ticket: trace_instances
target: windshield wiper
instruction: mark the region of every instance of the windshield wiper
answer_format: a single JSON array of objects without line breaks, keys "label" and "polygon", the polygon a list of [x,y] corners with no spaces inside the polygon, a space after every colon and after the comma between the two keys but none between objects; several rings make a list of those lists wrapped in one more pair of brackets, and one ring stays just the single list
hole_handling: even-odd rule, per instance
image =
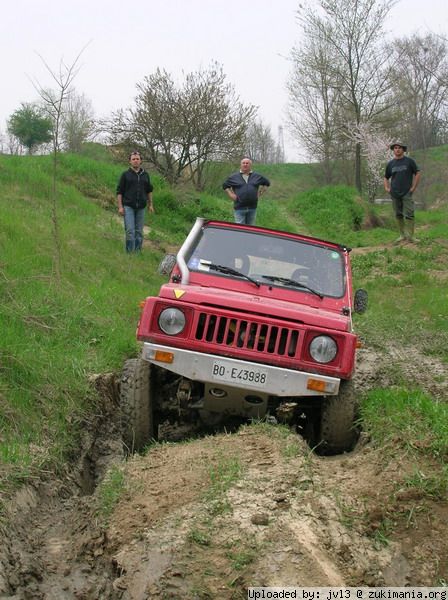
[{"label": "windshield wiper", "polygon": [[316,295],[320,298],[324,298],[324,295],[310,287],[306,285],[296,281],[292,279],[276,276],[262,275],[263,278],[274,282],[279,282],[288,285],[305,289]]},{"label": "windshield wiper", "polygon": [[201,259],[199,264],[206,266],[210,269],[221,273],[226,274],[232,275],[243,278],[253,283],[258,287],[260,287],[260,283],[254,279],[247,275],[235,269],[226,266],[213,263]]}]

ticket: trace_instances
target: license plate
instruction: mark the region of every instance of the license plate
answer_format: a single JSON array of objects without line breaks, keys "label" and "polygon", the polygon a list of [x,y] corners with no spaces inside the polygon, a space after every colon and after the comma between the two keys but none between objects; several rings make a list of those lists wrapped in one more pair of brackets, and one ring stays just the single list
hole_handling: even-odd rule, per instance
[{"label": "license plate", "polygon": [[266,387],[268,376],[267,371],[261,368],[255,367],[246,368],[239,364],[226,363],[221,361],[214,361],[212,368],[212,375],[213,379],[237,384],[244,386],[251,386],[259,388],[263,388]]}]

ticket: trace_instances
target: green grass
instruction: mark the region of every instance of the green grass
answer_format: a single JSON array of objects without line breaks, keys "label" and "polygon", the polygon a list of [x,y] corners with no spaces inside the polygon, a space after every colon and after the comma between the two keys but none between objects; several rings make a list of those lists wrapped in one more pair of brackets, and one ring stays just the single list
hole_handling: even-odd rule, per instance
[{"label": "green grass", "polygon": [[209,532],[202,529],[200,527],[194,526],[190,531],[188,535],[188,541],[193,544],[200,546],[209,546],[211,541],[210,534]]},{"label": "green grass", "polygon": [[448,159],[448,145],[417,151],[412,154],[422,172],[422,177],[421,182],[414,198],[428,207],[440,205],[446,197],[446,166]]},{"label": "green grass", "polygon": [[445,463],[448,458],[448,404],[436,402],[429,396],[418,389],[414,390],[405,388],[376,389],[369,393],[362,405],[361,410],[364,422],[369,424],[369,430],[378,444],[382,445],[393,444],[405,449],[428,455]]},{"label": "green grass", "polygon": [[[91,374],[120,370],[123,360],[138,353],[135,333],[140,301],[147,295],[156,294],[164,277],[157,275],[157,266],[164,253],[178,248],[197,217],[233,220],[232,205],[220,185],[233,166],[226,164],[210,165],[214,175],[206,191],[198,193],[185,184],[172,189],[159,177],[153,175],[155,214],[147,217],[150,245],[141,256],[125,256],[123,228],[115,207],[115,186],[125,165],[114,164],[97,146],[86,149],[85,155],[65,155],[59,156],[57,198],[61,244],[61,281],[56,279],[51,204],[51,156],[0,156],[0,331],[0,491],[10,482],[22,482],[41,473],[61,469],[76,451],[84,420],[98,411],[98,401],[88,379]],[[359,198],[353,188],[342,186],[316,188],[316,165],[257,165],[257,169],[271,178],[272,186],[260,203],[256,221],[261,225],[305,233],[357,247],[375,246],[379,249],[352,258],[355,284],[369,291],[369,309],[365,315],[354,317],[359,334],[380,348],[386,339],[399,344],[419,345],[423,352],[447,362],[448,333],[446,284],[448,224],[446,185],[440,185],[447,148],[427,151],[424,180],[434,174],[426,189],[431,210],[417,211],[417,235],[423,240],[418,246],[382,249],[397,236],[390,206],[372,208]],[[378,435],[376,411],[364,412],[365,426]],[[437,413],[428,426],[443,446]],[[214,473],[216,495],[225,478],[225,471]],[[396,410],[406,418],[407,403],[398,404]],[[364,224],[369,215],[379,226],[366,228]],[[286,455],[295,455],[293,445],[285,450]],[[236,476],[227,464],[229,479]]]},{"label": "green grass", "polygon": [[343,241],[351,232],[360,230],[364,217],[364,208],[361,203],[357,202],[353,189],[345,186],[327,188],[319,188],[298,195],[291,203],[293,212],[297,217],[302,220],[308,230],[312,231],[315,236],[327,238],[331,233],[331,239]]},{"label": "green grass", "polygon": [[436,476],[430,474],[426,474],[420,469],[416,468],[412,474],[406,478],[405,482],[407,487],[415,490],[420,490],[422,494],[431,498],[442,500],[446,499],[448,492],[448,467],[444,464],[441,475],[439,472]]},{"label": "green grass", "polygon": [[[446,274],[448,265],[447,248],[438,242],[426,239],[417,246],[413,245],[384,249],[353,257],[352,263],[356,287],[365,287],[369,293],[370,308],[361,318],[357,318],[359,331],[374,344],[382,345],[384,339],[393,339],[398,342],[419,347],[424,353],[438,357],[443,361],[448,362],[448,321],[446,317],[447,296],[446,289]],[[448,235],[448,226],[440,225],[446,229]]]},{"label": "green grass", "polygon": [[242,571],[248,567],[252,563],[256,560],[257,556],[257,552],[255,548],[247,547],[236,547],[238,548],[233,548],[227,551],[227,558],[230,560],[231,568],[236,571]]},{"label": "green grass", "polygon": [[217,463],[212,465],[209,470],[210,483],[206,491],[204,498],[209,508],[209,515],[215,517],[221,514],[228,512],[230,506],[226,497],[226,493],[241,476],[242,468],[240,461],[237,457],[230,456],[225,458],[219,459]]},{"label": "green grass", "polygon": [[109,470],[105,478],[100,484],[98,494],[98,502],[97,515],[104,526],[108,521],[125,488],[125,477],[122,469],[121,469],[116,466]]},{"label": "green grass", "polygon": [[77,434],[85,414],[95,411],[95,395],[88,382],[89,375],[119,369],[125,358],[136,354],[135,327],[139,314],[139,303],[145,296],[157,292],[161,278],[154,274],[162,253],[155,251],[138,256],[124,255],[122,223],[112,212],[103,209],[72,186],[61,183],[58,187],[58,206],[61,238],[62,276],[59,283],[54,274],[54,246],[48,190],[51,184],[47,157],[9,157],[0,159],[0,208],[2,215],[0,234],[0,326],[2,333],[0,360],[0,458],[10,478],[21,480],[35,470],[60,467],[76,446]]},{"label": "green grass", "polygon": [[[361,404],[361,413],[365,428],[370,434],[376,445],[382,448],[385,453],[407,457],[407,462],[414,467],[410,474],[399,475],[394,483],[395,491],[391,498],[392,502],[395,494],[401,495],[403,489],[410,490],[415,498],[425,497],[434,500],[445,501],[448,493],[448,404],[436,401],[419,389],[409,389],[405,387],[392,387],[387,389],[377,389],[370,392]],[[413,520],[416,504],[407,516],[408,521]],[[390,528],[391,523],[384,523],[379,535],[385,535],[385,527]]]}]

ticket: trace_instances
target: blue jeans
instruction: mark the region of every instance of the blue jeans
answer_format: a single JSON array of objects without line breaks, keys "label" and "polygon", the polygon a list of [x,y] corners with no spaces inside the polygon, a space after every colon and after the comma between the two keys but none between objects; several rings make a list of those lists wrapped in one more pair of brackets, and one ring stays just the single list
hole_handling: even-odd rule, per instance
[{"label": "blue jeans", "polygon": [[256,216],[256,208],[242,208],[234,210],[234,215],[235,223],[240,224],[245,224],[254,225]]},{"label": "blue jeans", "polygon": [[127,252],[141,251],[143,240],[143,232],[145,209],[135,209],[128,206],[124,206],[124,216],[125,238],[125,247]]}]

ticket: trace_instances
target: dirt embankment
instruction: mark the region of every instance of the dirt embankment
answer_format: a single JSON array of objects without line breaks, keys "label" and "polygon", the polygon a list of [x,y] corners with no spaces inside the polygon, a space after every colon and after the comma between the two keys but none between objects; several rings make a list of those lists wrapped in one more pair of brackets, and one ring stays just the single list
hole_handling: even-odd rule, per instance
[{"label": "dirt embankment", "polygon": [[[329,458],[317,457],[300,438],[272,425],[245,426],[232,435],[224,433],[190,442],[155,446],[148,454],[123,461],[118,429],[111,418],[116,412],[113,387],[104,386],[104,418],[87,434],[78,465],[64,481],[43,483],[37,489],[25,488],[12,503],[1,530],[0,561],[0,597],[12,600],[109,600],[246,598],[248,585],[325,586],[441,585],[448,580],[448,503],[432,500],[417,489],[404,485],[405,478],[417,469],[408,456],[394,448],[377,448],[364,434],[353,453]],[[380,355],[368,350],[360,351],[356,380],[359,389],[387,383],[387,366],[392,359],[413,382],[427,389],[438,398],[446,397],[447,383],[445,366],[423,356],[414,349],[384,350]],[[100,483],[114,472],[123,473],[124,491],[106,526],[97,513]],[[430,476],[432,464],[418,464],[419,473]]]}]

